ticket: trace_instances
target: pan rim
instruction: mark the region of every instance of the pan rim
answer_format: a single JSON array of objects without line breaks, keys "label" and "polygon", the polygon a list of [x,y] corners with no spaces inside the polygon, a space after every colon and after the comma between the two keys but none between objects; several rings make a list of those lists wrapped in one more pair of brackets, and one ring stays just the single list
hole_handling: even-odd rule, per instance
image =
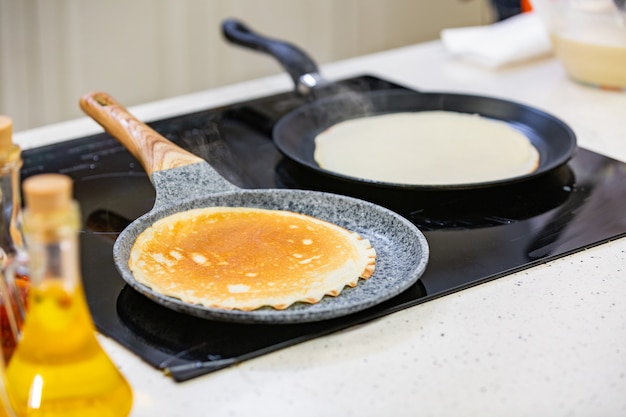
[{"label": "pan rim", "polygon": [[[374,306],[402,293],[417,282],[426,269],[429,256],[429,247],[425,237],[419,229],[399,214],[381,206],[359,199],[343,195],[316,191],[285,189],[259,189],[221,192],[190,199],[149,211],[135,220],[121,232],[114,244],[113,251],[114,263],[119,273],[126,283],[143,295],[155,302],[171,309],[201,318],[244,323],[288,324],[310,322],[331,319],[358,312]],[[273,200],[283,200],[288,193],[294,199],[306,201],[313,196],[337,202],[342,201],[350,204],[354,207],[367,208],[397,223],[399,227],[409,230],[417,257],[410,266],[405,266],[407,276],[398,276],[401,272],[395,272],[385,265],[393,263],[390,258],[382,262],[381,256],[389,256],[388,251],[383,251],[378,254],[377,268],[373,276],[367,280],[360,280],[355,288],[345,288],[338,297],[325,296],[319,303],[309,305],[303,303],[281,310],[266,308],[249,311],[217,309],[188,303],[173,297],[166,296],[137,281],[127,266],[131,246],[127,242],[134,242],[137,235],[155,221],[175,212],[179,212],[182,205],[187,209],[212,206],[206,202],[238,200],[242,194],[246,194],[246,206],[268,208],[266,204],[261,205],[255,204],[253,200],[274,195]],[[382,238],[373,230],[369,233],[362,229],[357,231],[378,246]],[[373,289],[377,283],[376,279],[385,284],[384,291],[374,291],[371,296],[362,296]],[[346,299],[356,292],[357,296],[363,298]],[[315,216],[326,220],[334,216]],[[386,236],[385,239],[401,239],[400,237]],[[355,222],[355,218],[348,221]]]},{"label": "pan rim", "polygon": [[[325,97],[303,105],[290,112],[278,120],[272,131],[272,137],[275,145],[281,154],[301,167],[316,174],[320,174],[329,179],[359,185],[397,190],[416,191],[446,191],[480,189],[504,186],[538,178],[566,164],[575,154],[577,147],[577,142],[575,133],[565,122],[553,115],[537,108],[509,100],[494,97],[450,92],[424,92],[406,89],[390,89],[364,92],[351,92]],[[280,133],[297,117],[301,117],[303,113],[315,113],[316,109],[330,103],[337,102],[345,97],[351,97],[355,94],[376,99],[382,97],[407,97],[426,98],[431,97],[439,99],[442,106],[446,105],[445,101],[464,99],[486,101],[498,106],[511,106],[542,118],[558,127],[567,139],[564,149],[556,158],[551,158],[546,164],[544,155],[539,148],[540,157],[539,166],[530,173],[497,180],[471,183],[443,184],[413,184],[389,182],[351,176],[322,168],[317,163],[306,160],[287,146]],[[478,112],[472,112],[487,118],[504,121],[528,136],[525,128],[533,128],[518,122],[501,119]],[[357,115],[357,117],[365,117],[392,113],[395,111],[384,111],[374,113]],[[434,108],[419,110],[402,110],[408,112],[414,111],[443,110],[447,109]],[[302,139],[306,141],[313,140],[314,134],[310,132],[309,137]],[[318,132],[335,124],[331,123],[315,131]],[[533,143],[533,137],[528,137]]]}]

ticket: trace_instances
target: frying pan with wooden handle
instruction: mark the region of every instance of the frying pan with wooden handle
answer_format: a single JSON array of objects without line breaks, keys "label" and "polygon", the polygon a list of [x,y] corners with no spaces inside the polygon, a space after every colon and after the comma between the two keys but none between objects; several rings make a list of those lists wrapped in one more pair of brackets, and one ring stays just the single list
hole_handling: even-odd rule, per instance
[{"label": "frying pan with wooden handle", "polygon": [[[401,216],[383,207],[350,197],[314,191],[281,189],[243,190],[226,181],[203,159],[179,147],[136,118],[110,96],[102,92],[91,92],[79,99],[82,110],[103,126],[106,131],[120,141],[143,166],[156,190],[156,200],[152,209],[134,221],[122,231],[114,244],[113,253],[115,264],[122,277],[131,287],[156,302],[177,311],[209,319],[254,323],[292,323],[325,320],[357,312],[387,300],[414,285],[426,268],[429,252],[428,243],[418,228]],[[212,206],[249,207],[294,211],[329,221],[353,231],[370,240],[377,253],[377,263],[374,275],[353,288],[346,288],[336,297],[325,297],[317,304],[298,303],[285,310],[263,308],[252,311],[226,310],[190,304],[173,297],[165,296],[138,282],[128,266],[131,249],[138,235],[156,221],[169,215],[187,210]]]}]

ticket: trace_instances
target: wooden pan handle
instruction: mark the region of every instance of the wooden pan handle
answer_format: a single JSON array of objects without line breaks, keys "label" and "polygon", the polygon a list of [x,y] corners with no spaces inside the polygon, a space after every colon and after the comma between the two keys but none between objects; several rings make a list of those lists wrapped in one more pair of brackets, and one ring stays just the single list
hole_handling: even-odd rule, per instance
[{"label": "wooden pan handle", "polygon": [[97,122],[111,135],[127,148],[132,155],[140,162],[147,174],[151,177],[153,172],[204,162],[203,159],[179,147],[136,118],[125,108],[105,92],[90,92],[81,97],[79,103],[82,110]]}]

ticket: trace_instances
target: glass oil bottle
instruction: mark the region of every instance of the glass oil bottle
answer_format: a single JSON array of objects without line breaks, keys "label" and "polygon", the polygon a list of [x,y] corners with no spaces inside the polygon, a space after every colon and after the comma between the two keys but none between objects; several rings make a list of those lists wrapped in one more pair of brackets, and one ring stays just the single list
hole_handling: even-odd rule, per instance
[{"label": "glass oil bottle", "polygon": [[12,405],[18,417],[32,416],[95,417],[120,417],[129,415],[132,404],[132,392],[128,383],[98,343],[84,294],[80,272],[78,238],[80,219],[78,203],[72,199],[72,182],[69,177],[59,174],[41,174],[26,179],[23,184],[23,196],[26,204],[23,214],[23,226],[28,250],[31,287],[29,292],[28,309],[20,341],[7,368],[8,393]]},{"label": "glass oil bottle", "polygon": [[2,275],[0,282],[0,323],[3,358],[6,364],[11,357],[20,334],[25,312],[25,305],[29,284],[27,269],[27,256],[21,226],[20,170],[22,165],[21,150],[12,140],[12,120],[8,116],[0,115],[0,271]]}]

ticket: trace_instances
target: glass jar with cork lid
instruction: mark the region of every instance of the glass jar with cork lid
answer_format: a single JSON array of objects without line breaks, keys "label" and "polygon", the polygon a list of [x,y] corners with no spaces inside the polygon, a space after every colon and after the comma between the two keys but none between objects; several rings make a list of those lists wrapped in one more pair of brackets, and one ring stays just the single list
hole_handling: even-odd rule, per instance
[{"label": "glass jar with cork lid", "polygon": [[72,199],[72,182],[69,177],[59,174],[41,174],[26,179],[23,184],[23,194],[25,202],[24,229],[28,250],[31,285],[26,316],[20,341],[7,368],[8,394],[17,416],[35,415],[56,416],[128,416],[132,403],[132,392],[128,383],[99,344],[84,294],[80,272],[78,238],[80,219],[78,203]]}]

